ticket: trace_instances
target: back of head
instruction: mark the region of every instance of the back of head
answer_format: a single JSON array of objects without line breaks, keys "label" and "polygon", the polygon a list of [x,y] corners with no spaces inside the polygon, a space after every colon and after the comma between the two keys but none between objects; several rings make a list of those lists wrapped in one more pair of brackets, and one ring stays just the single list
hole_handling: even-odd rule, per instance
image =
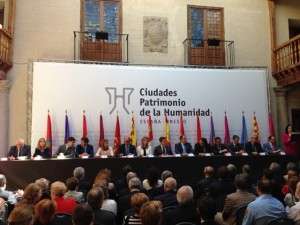
[{"label": "back of head", "polygon": [[135,210],[135,213],[139,215],[140,214],[140,210],[143,204],[149,201],[149,200],[148,196],[143,193],[137,193],[133,195],[132,194],[131,200],[131,204],[132,208],[136,209]]},{"label": "back of head", "polygon": [[175,179],[171,177],[170,177],[166,179],[164,183],[164,191],[167,192],[173,192],[177,190],[177,183]]},{"label": "back of head", "polygon": [[177,200],[180,206],[183,205],[189,205],[193,204],[193,191],[191,187],[189,186],[183,186],[178,190],[177,195]]},{"label": "back of head", "polygon": [[235,177],[235,184],[236,188],[242,190],[246,190],[248,188],[248,184],[246,176],[243,174],[237,174]]},{"label": "back of head", "polygon": [[218,172],[218,178],[222,180],[227,179],[229,174],[228,168],[225,166],[221,166],[218,170],[217,174]]},{"label": "back of head", "polygon": [[137,177],[133,177],[135,178],[130,179],[128,185],[128,186],[130,190],[135,189],[140,189],[141,187],[141,182],[139,178]]},{"label": "back of head", "polygon": [[90,206],[84,203],[80,204],[78,204],[74,209],[72,216],[72,220],[74,225],[92,225],[94,219],[93,212]]},{"label": "back of head", "polygon": [[161,177],[163,184],[167,178],[172,177],[173,177],[172,172],[168,170],[166,170],[162,172]]},{"label": "back of head", "polygon": [[35,183],[39,185],[41,187],[42,191],[42,192],[46,192],[49,188],[49,185],[50,181],[44,178],[41,178],[35,181]]},{"label": "back of head", "polygon": [[108,199],[109,195],[108,188],[108,182],[106,180],[102,179],[100,180],[96,180],[93,186],[94,187],[98,187],[102,189],[103,190],[104,198],[104,199]]},{"label": "back of head", "polygon": [[66,193],[67,189],[66,185],[63,182],[57,181],[53,183],[52,182],[51,189],[51,196],[54,197],[64,197],[62,196]]},{"label": "back of head", "polygon": [[207,195],[203,195],[198,199],[198,203],[197,206],[198,212],[202,220],[214,220],[214,217],[216,213],[216,204],[214,200],[209,196]]},{"label": "back of head", "polygon": [[243,165],[242,169],[243,173],[251,174],[252,171],[250,165],[246,164],[247,165]]},{"label": "back of head", "polygon": [[56,208],[56,205],[52,200],[46,199],[42,200],[35,206],[35,221],[40,221],[41,224],[48,224],[49,221],[54,217]]},{"label": "back of head", "polygon": [[122,173],[125,178],[127,175],[127,173],[132,172],[132,167],[129,165],[126,165],[124,168],[123,166]]},{"label": "back of head", "polygon": [[128,184],[130,179],[134,178],[132,177],[137,177],[137,174],[133,172],[128,172],[126,176],[127,184]]},{"label": "back of head", "polygon": [[228,163],[227,168],[230,174],[234,174],[235,175],[236,174],[236,170],[237,170],[235,165],[233,164],[229,164]]},{"label": "back of head", "polygon": [[37,198],[39,194],[41,198],[42,191],[41,187],[37,184],[35,183],[31,183],[25,188],[24,192],[23,197],[25,201],[26,199],[27,203],[35,203],[35,202]]},{"label": "back of head", "polygon": [[85,172],[84,168],[82,167],[76,167],[73,172],[73,176],[79,179],[79,180],[84,178]]},{"label": "back of head", "polygon": [[87,202],[91,207],[93,210],[98,209],[102,207],[103,200],[104,198],[104,194],[102,188],[98,187],[94,187],[88,192],[87,197]]},{"label": "back of head", "polygon": [[275,174],[277,174],[281,173],[281,167],[278,163],[274,162],[272,162],[270,166],[270,170]]},{"label": "back of head", "polygon": [[162,217],[162,203],[159,201],[151,201],[144,203],[142,207],[141,206],[140,214],[141,220],[143,225],[159,225],[161,221]]},{"label": "back of head", "polygon": [[262,178],[258,180],[257,183],[257,188],[258,192],[260,195],[265,194],[270,194],[272,189],[271,181],[268,179]]},{"label": "back of head", "polygon": [[152,166],[147,170],[146,177],[148,181],[150,186],[153,187],[157,184],[159,177],[158,171],[156,167],[154,166]]},{"label": "back of head", "polygon": [[23,204],[16,207],[15,207],[13,211],[10,214],[7,220],[8,224],[9,225],[30,225],[32,224],[33,216],[33,207],[28,205]]},{"label": "back of head", "polygon": [[4,187],[6,184],[7,183],[5,175],[1,174],[0,175],[0,187]]},{"label": "back of head", "polygon": [[204,169],[204,173],[206,177],[207,176],[212,177],[214,174],[214,168],[210,166],[206,166]]},{"label": "back of head", "polygon": [[74,177],[71,177],[66,180],[66,185],[68,190],[72,191],[76,190],[76,189],[79,185],[79,181],[78,179]]},{"label": "back of head", "polygon": [[289,170],[293,170],[298,171],[298,167],[297,167],[296,163],[292,162],[289,162],[287,165],[287,172]]}]

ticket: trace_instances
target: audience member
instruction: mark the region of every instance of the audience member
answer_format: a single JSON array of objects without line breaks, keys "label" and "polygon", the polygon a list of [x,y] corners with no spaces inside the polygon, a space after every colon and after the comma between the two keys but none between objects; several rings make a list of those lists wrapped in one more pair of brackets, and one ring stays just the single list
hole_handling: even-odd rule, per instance
[{"label": "audience member", "polygon": [[96,153],[97,158],[99,156],[107,156],[111,157],[115,155],[114,154],[113,150],[111,146],[109,146],[109,143],[107,139],[102,139],[100,142],[100,146]]},{"label": "audience member", "polygon": [[14,208],[14,209],[10,214],[7,220],[8,225],[31,225],[33,224],[34,214],[34,208],[28,205],[21,205],[19,206]]},{"label": "audience member", "polygon": [[223,155],[227,153],[228,153],[228,151],[227,146],[221,143],[222,141],[223,140],[219,137],[217,137],[213,140],[215,140],[215,144],[212,145],[212,151],[214,155]]},{"label": "audience member", "polygon": [[72,213],[76,205],[76,201],[72,198],[68,200],[64,199],[63,197],[67,190],[67,188],[65,184],[59,181],[55,181],[57,182],[52,183],[51,188],[51,199],[56,202],[57,207],[56,208],[56,213],[62,213],[60,212],[67,213]]},{"label": "audience member", "polygon": [[92,185],[90,182],[84,179],[85,177],[85,169],[82,167],[76,167],[73,172],[73,176],[79,180],[79,185],[78,189],[81,190],[87,191],[87,192],[91,189]]},{"label": "audience member", "polygon": [[60,145],[58,148],[58,149],[53,156],[55,158],[57,158],[59,156],[64,156],[66,158],[74,158],[75,154],[75,149],[74,144],[75,146],[75,141],[76,141],[74,137],[69,137],[67,143],[63,145]]},{"label": "audience member", "polygon": [[23,204],[32,206],[33,208],[38,203],[42,195],[42,191],[41,187],[37,184],[33,183],[31,183],[25,188],[23,196],[23,200],[17,203],[16,206],[23,205]]},{"label": "audience member", "polygon": [[185,135],[180,135],[180,142],[176,144],[175,145],[175,153],[178,154],[182,155],[183,156],[187,155],[191,153],[193,154],[193,149],[190,143],[186,141],[188,140],[187,139]]},{"label": "audience member", "polygon": [[137,152],[138,156],[146,156],[153,155],[153,151],[151,145],[149,145],[149,138],[145,136],[141,139],[141,146],[138,146],[137,148]]},{"label": "audience member", "polygon": [[296,164],[297,163],[291,162],[289,162],[286,167],[287,169],[287,174],[285,175],[284,176],[285,181],[287,182],[288,178],[288,175],[289,171],[294,171],[291,173],[295,174],[294,173],[298,174],[298,168]]},{"label": "audience member", "polygon": [[[164,194],[164,187],[162,184],[161,186],[153,188],[151,191],[151,194],[152,198],[153,198],[160,195]],[[161,177],[162,182],[164,185],[165,180],[169,177],[173,177],[172,172],[168,170],[166,170],[162,172]]]},{"label": "audience member", "polygon": [[49,188],[50,181],[45,178],[41,178],[37,180],[36,179],[35,183],[40,186],[41,190],[42,190],[42,194],[41,199],[51,199]]},{"label": "audience member", "polygon": [[230,181],[234,181],[236,174],[237,169],[235,165],[233,164],[229,164],[227,165],[228,173],[229,173],[228,177]]},{"label": "audience member", "polygon": [[202,138],[198,141],[199,142],[195,144],[194,153],[196,155],[205,156],[206,153],[210,153],[211,155],[212,151],[210,144],[207,143],[207,139],[206,138]]},{"label": "audience member", "polygon": [[88,157],[90,158],[94,157],[94,152],[93,145],[90,145],[89,143],[89,139],[86,137],[82,137],[79,145],[77,145],[75,152],[75,157],[78,158]]},{"label": "audience member", "polygon": [[293,176],[289,178],[288,183],[288,193],[285,195],[284,202],[286,206],[291,207],[295,205],[299,200],[296,196],[296,188],[299,181],[299,176]]},{"label": "audience member", "polygon": [[[262,178],[269,179],[271,183],[272,188],[271,189],[271,195],[276,198],[283,203],[284,201],[284,194],[283,196],[281,189],[282,191],[282,182],[283,178],[282,178],[281,174],[278,174],[278,173],[277,169],[272,169],[274,170],[269,169],[265,169],[262,174]],[[278,167],[279,169],[280,167],[279,164],[276,163]],[[280,171],[278,172],[280,173]]]},{"label": "audience member", "polygon": [[150,201],[143,204],[140,211],[140,216],[142,223],[142,225],[159,225],[161,224],[162,216],[162,203],[158,201]]},{"label": "audience member", "polygon": [[53,224],[51,222],[54,217],[56,209],[56,205],[55,204],[52,200],[46,199],[42,200],[35,206],[34,224],[32,225],[49,225]]},{"label": "audience member", "polygon": [[94,216],[95,225],[96,224],[115,225],[115,215],[112,213],[108,211],[104,210],[101,209],[104,198],[104,194],[102,188],[97,187],[93,187],[89,192],[87,196],[87,202],[88,204],[92,209]]},{"label": "audience member", "polygon": [[136,147],[133,145],[132,145],[130,137],[126,136],[124,138],[124,144],[121,144],[118,149],[117,152],[117,156],[119,157],[131,155],[137,156]]},{"label": "audience member", "polygon": [[73,225],[93,225],[94,223],[94,219],[93,212],[90,206],[82,203],[83,204],[80,204],[76,205],[72,214],[72,219]]},{"label": "audience member", "polygon": [[171,177],[170,177],[166,179],[164,183],[164,194],[154,197],[154,200],[157,200],[162,202],[163,206],[163,208],[169,207],[173,207],[176,208],[179,206],[178,203],[176,195],[177,191],[177,183],[175,179]]},{"label": "audience member", "polygon": [[216,205],[215,201],[209,196],[207,195],[203,195],[198,199],[197,210],[199,215],[202,222],[201,221],[201,225],[220,225],[215,222],[216,209]]},{"label": "audience member", "polygon": [[122,172],[122,178],[121,178],[117,180],[115,185],[116,191],[119,197],[120,197],[120,191],[124,189],[128,189],[128,182],[126,178],[127,174],[130,172],[132,172],[132,167],[129,165],[127,165],[123,167]]},{"label": "audience member", "polygon": [[103,168],[105,169],[101,169],[96,176],[94,183],[98,182],[97,181],[97,180],[101,180],[103,179],[107,181],[108,187],[108,192],[111,199],[117,199],[116,193],[114,185],[115,184],[111,182],[111,170],[107,168]]},{"label": "audience member", "polygon": [[[299,201],[295,203],[295,204],[291,206],[287,205],[286,209],[287,217],[291,219],[295,222],[295,225],[300,225],[300,203]],[[296,186],[295,197],[298,199],[300,199],[300,182],[298,182]]]},{"label": "audience member", "polygon": [[235,135],[233,135],[232,140],[232,142],[228,145],[228,149],[231,154],[234,155],[241,155],[245,152],[244,149],[243,145],[240,143],[239,142],[239,138],[240,140],[239,136]]},{"label": "audience member", "polygon": [[120,198],[125,195],[126,195],[130,192],[128,186],[129,180],[134,177],[137,177],[137,174],[133,172],[128,172],[126,176],[127,183],[127,187],[122,189],[122,190],[119,191],[119,193],[118,197]]},{"label": "audience member", "polygon": [[38,141],[38,143],[34,153],[33,157],[35,157],[39,156],[43,158],[51,158],[52,156],[51,152],[50,151],[49,147],[47,147],[45,138],[40,138]]},{"label": "audience member", "polygon": [[73,198],[77,203],[81,203],[85,202],[84,196],[82,192],[77,191],[79,186],[79,182],[77,178],[73,177],[71,177],[66,180],[67,191],[68,190],[64,195],[64,199],[69,200],[71,198]]},{"label": "audience member", "polygon": [[261,146],[261,145],[258,140],[258,136],[255,134],[254,133],[251,137],[251,141],[246,143],[245,148],[246,153],[249,155],[257,155],[262,152],[263,152],[263,150]]},{"label": "audience member", "polygon": [[28,159],[32,158],[31,157],[31,149],[30,145],[26,145],[23,143],[25,143],[23,138],[20,138],[16,140],[16,145],[10,147],[10,149],[7,155],[7,156],[9,160],[13,160],[18,159],[18,157],[24,156]]},{"label": "audience member", "polygon": [[164,212],[163,221],[162,225],[172,225],[177,224],[181,222],[189,222],[195,224],[200,224],[196,208],[194,207],[193,200],[193,191],[191,187],[189,186],[183,186],[178,190],[177,195],[177,200],[179,204],[179,208],[170,211],[166,211]]},{"label": "audience member", "polygon": [[237,210],[239,207],[252,201],[256,198],[256,196],[248,192],[247,188],[248,188],[247,180],[246,179],[245,175],[241,174],[239,174],[235,176],[235,180],[236,192],[228,195],[226,197],[224,208],[222,213],[218,212],[215,218],[219,225],[235,225],[236,223],[236,216]]},{"label": "audience member", "polygon": [[154,156],[160,156],[173,155],[173,153],[171,148],[168,144],[167,146],[166,137],[160,137],[159,139],[160,145],[156,146],[154,149]]},{"label": "audience member", "polygon": [[211,184],[217,181],[214,177],[214,168],[210,166],[206,166],[204,169],[204,179],[201,180],[197,182],[196,186],[196,190],[194,196],[195,199],[197,199],[201,196],[207,194],[209,192],[209,188],[210,184]]},{"label": "audience member", "polygon": [[126,214],[125,212],[123,223],[123,225],[142,225],[142,224],[140,216],[140,210],[143,204],[149,201],[149,198],[143,193],[136,193],[138,194],[134,194],[131,198],[131,206],[133,210],[132,212],[131,210]]},{"label": "audience member", "polygon": [[159,187],[163,184],[161,180],[159,180],[159,176],[157,168],[155,166],[151,166],[147,171],[146,175],[146,179],[143,181],[142,185],[145,190],[148,191],[153,188]]},{"label": "audience member", "polygon": [[267,179],[259,179],[257,183],[257,193],[259,197],[258,197],[248,205],[245,214],[243,221],[243,225],[252,225],[256,223],[254,222],[263,217],[267,217],[271,219],[286,217],[286,214],[285,209],[281,202],[279,201],[271,195],[271,190],[272,188],[271,181]]},{"label": "audience member", "polygon": [[9,191],[6,190],[6,186],[7,182],[6,177],[2,174],[0,174],[0,198],[2,198],[10,205],[15,205],[17,202],[22,200],[23,192],[22,190],[18,190],[16,194],[13,194],[13,192]]}]

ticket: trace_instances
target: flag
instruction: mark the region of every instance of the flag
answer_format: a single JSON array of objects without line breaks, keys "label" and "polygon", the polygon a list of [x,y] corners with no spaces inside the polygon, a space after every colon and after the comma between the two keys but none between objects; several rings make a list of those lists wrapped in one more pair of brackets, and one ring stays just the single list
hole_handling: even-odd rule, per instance
[{"label": "flag", "polygon": [[180,136],[183,135],[185,135],[184,129],[183,118],[181,113],[180,118]]},{"label": "flag", "polygon": [[166,141],[166,145],[172,146],[171,145],[170,135],[169,122],[166,114],[165,116],[165,131]]},{"label": "flag", "polygon": [[243,111],[242,122],[242,129],[241,142],[243,145],[245,149],[245,146],[248,141],[247,130],[245,118],[244,113]]},{"label": "flag", "polygon": [[254,111],[253,126],[254,126],[253,131],[254,129],[254,134],[256,134],[258,139],[259,140],[260,140],[259,136],[259,132],[258,125],[255,113],[255,111]]},{"label": "flag", "polygon": [[135,125],[134,116],[132,113],[131,128],[130,136],[131,138],[131,143],[136,147],[137,147],[137,143],[136,130]]},{"label": "flag", "polygon": [[47,128],[46,141],[46,145],[49,149],[51,153],[52,151],[52,134],[51,119],[49,113],[48,112],[47,124]]},{"label": "flag", "polygon": [[211,118],[210,125],[211,129],[210,132],[210,143],[211,145],[214,144],[215,133],[214,128],[214,126],[213,117],[211,113]]},{"label": "flag", "polygon": [[65,144],[67,143],[70,135],[69,124],[68,120],[68,116],[66,113],[65,120],[65,136],[64,140]]},{"label": "flag", "polygon": [[99,147],[101,147],[101,140],[105,139],[104,138],[104,131],[103,118],[101,113],[100,116],[100,127],[99,142]]},{"label": "flag", "polygon": [[114,154],[116,155],[118,149],[121,143],[121,138],[120,129],[119,118],[117,114],[116,126],[115,128],[114,143]]},{"label": "flag", "polygon": [[224,144],[227,145],[230,143],[230,137],[229,128],[227,116],[225,111],[224,125],[225,123],[225,133],[224,140]]},{"label": "flag", "polygon": [[202,137],[201,132],[200,119],[198,114],[197,117],[197,121],[196,119],[197,127],[197,142],[199,142],[199,141]]},{"label": "flag", "polygon": [[85,137],[87,137],[87,125],[85,113],[83,115],[83,132],[82,136]]},{"label": "flag", "polygon": [[153,136],[152,123],[151,115],[149,115],[148,120],[148,135],[149,143],[153,140]]},{"label": "flag", "polygon": [[275,132],[272,118],[271,113],[269,113],[269,135],[271,135],[275,136]]}]

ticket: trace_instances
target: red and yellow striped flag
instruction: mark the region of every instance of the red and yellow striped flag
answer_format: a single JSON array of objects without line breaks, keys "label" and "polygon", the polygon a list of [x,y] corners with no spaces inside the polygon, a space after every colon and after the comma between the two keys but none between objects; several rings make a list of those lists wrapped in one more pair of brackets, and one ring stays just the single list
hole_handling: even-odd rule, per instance
[{"label": "red and yellow striped flag", "polygon": [[254,113],[253,123],[254,127],[254,134],[256,134],[258,138],[258,140],[260,140],[259,135],[259,130],[257,121],[255,113],[255,110]]},{"label": "red and yellow striped flag", "polygon": [[169,122],[166,114],[165,116],[165,131],[166,141],[166,145],[172,146],[171,145],[170,135]]},{"label": "red and yellow striped flag", "polygon": [[131,136],[131,140],[132,146],[133,144],[136,148],[137,146],[137,142],[136,131],[134,117],[133,112],[132,114],[131,127],[130,138]]}]

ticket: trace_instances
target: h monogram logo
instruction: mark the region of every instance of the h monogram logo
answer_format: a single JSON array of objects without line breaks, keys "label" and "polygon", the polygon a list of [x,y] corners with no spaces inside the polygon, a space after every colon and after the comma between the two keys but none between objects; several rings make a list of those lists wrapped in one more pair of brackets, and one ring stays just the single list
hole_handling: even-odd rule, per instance
[{"label": "h monogram logo", "polygon": [[105,89],[109,96],[109,104],[112,104],[113,106],[113,107],[109,114],[113,114],[111,113],[116,109],[117,105],[117,99],[120,98],[122,99],[123,103],[123,107],[125,111],[129,114],[129,112],[127,108],[126,109],[126,105],[130,105],[130,97],[134,90],[134,88],[123,88],[123,92],[122,95],[118,95],[117,92],[117,88],[113,87],[106,87]]}]

